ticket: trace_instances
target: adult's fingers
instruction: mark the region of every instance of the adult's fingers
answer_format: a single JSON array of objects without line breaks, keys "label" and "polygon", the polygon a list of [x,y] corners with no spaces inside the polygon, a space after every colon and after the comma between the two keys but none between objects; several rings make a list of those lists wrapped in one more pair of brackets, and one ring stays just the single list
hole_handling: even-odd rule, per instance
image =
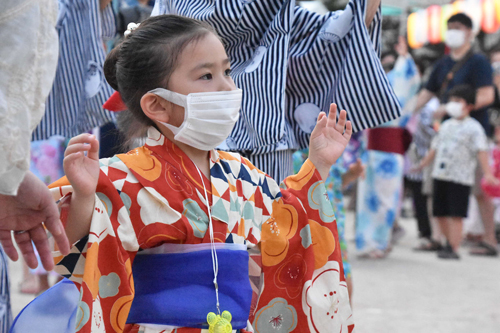
[{"label": "adult's fingers", "polygon": [[52,197],[49,191],[47,189],[47,195],[44,195],[41,200],[41,205],[43,208],[44,220],[44,224],[47,229],[52,235],[58,247],[61,254],[66,255],[70,252],[70,248],[66,233],[62,224],[60,220],[59,210]]},{"label": "adult's fingers", "polygon": [[19,257],[18,253],[13,243],[12,239],[11,232],[6,230],[0,230],[0,242],[4,250],[4,251],[9,258],[14,261],[17,261]]},{"label": "adult's fingers", "polygon": [[26,231],[21,233],[14,233],[14,237],[18,246],[18,247],[22,254],[28,266],[29,267],[34,269],[38,266],[38,262],[36,258],[31,240],[30,231]]},{"label": "adult's fingers", "polygon": [[52,270],[54,266],[47,236],[46,232],[42,225],[34,228],[29,231],[32,240],[34,244],[38,251],[40,259],[44,268],[48,271]]}]

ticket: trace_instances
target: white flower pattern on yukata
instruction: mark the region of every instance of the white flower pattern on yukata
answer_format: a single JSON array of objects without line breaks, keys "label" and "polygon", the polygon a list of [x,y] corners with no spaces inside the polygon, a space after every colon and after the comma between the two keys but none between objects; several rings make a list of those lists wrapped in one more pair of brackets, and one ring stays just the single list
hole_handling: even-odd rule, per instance
[{"label": "white flower pattern on yukata", "polygon": [[320,269],[315,271],[311,280],[307,281],[304,286],[302,300],[304,313],[307,315],[310,332],[326,333],[349,332],[349,325],[353,324],[352,312],[349,304],[347,287],[345,282],[338,282],[334,285],[331,281],[339,281],[340,270],[337,262],[329,262]]}]

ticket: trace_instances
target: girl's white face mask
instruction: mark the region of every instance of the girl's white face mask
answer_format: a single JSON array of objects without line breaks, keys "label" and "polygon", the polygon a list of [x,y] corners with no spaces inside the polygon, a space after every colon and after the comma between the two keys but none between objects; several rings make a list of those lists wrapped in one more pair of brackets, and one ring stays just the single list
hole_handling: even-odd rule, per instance
[{"label": "girl's white face mask", "polygon": [[462,116],[463,114],[463,104],[459,102],[448,102],[446,105],[446,111],[449,116],[453,118],[458,118]]},{"label": "girl's white face mask", "polygon": [[465,32],[461,30],[455,29],[451,29],[446,32],[445,39],[445,43],[449,48],[454,49],[461,47],[465,42]]},{"label": "girl's white face mask", "polygon": [[149,91],[177,105],[184,107],[185,111],[184,120],[180,127],[176,127],[171,124],[160,122],[173,132],[175,140],[200,150],[208,151],[213,149],[223,143],[230,134],[239,117],[239,112],[241,107],[242,95],[242,90],[238,89],[230,91],[192,93],[188,95],[184,95],[160,88]]}]

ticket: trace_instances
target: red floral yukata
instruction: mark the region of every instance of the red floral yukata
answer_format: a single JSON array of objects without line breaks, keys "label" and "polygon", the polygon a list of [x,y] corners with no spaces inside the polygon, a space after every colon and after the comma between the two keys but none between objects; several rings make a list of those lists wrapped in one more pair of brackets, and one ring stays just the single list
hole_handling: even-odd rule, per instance
[{"label": "red floral yukata", "polygon": [[[208,214],[201,177],[207,186],[209,204],[211,208],[215,241],[245,244],[250,254],[249,275],[253,296],[247,331],[262,332],[351,332],[354,327],[343,270],[335,217],[323,181],[312,163],[308,159],[298,174],[285,179],[281,187],[272,179],[239,155],[215,150],[210,152],[210,180],[199,174],[193,162],[175,145],[154,128],[149,128],[147,144],[128,153],[100,160],[100,174],[89,236],[74,244],[70,254],[65,257],[54,251],[57,272],[73,281],[81,291],[76,324],[76,332],[115,332],[160,333],[209,332],[198,328],[180,328],[156,329],[126,322],[134,296],[132,264],[138,251],[168,243],[192,244],[209,243]],[[65,177],[50,186],[56,200],[60,200],[63,220],[73,189]]]}]

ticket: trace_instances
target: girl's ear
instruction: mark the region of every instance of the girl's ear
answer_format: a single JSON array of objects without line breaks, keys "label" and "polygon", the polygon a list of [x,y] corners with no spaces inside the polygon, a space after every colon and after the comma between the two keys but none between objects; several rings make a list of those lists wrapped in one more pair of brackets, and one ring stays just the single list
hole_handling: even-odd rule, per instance
[{"label": "girl's ear", "polygon": [[164,122],[169,122],[170,114],[172,110],[172,106],[173,106],[171,102],[165,100],[157,95],[150,93],[146,93],[141,99],[140,104],[143,111],[147,117],[153,120]]}]

